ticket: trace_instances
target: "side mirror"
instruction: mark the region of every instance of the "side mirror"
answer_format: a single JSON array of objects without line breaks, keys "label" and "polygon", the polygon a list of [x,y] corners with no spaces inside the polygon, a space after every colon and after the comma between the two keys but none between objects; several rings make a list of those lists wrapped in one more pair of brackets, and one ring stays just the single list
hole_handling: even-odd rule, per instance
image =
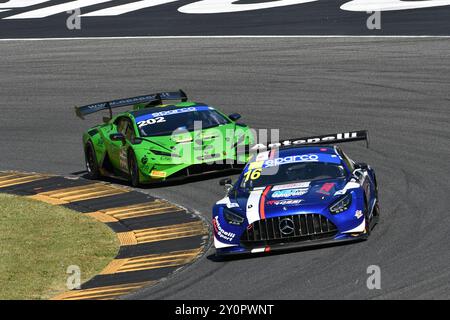
[{"label": "side mirror", "polygon": [[360,168],[355,169],[352,173],[352,177],[356,180],[360,180],[361,177],[363,177],[363,173]]},{"label": "side mirror", "polygon": [[221,179],[219,182],[219,185],[224,186],[233,184],[232,183],[232,182],[231,178],[223,178],[225,179]]},{"label": "side mirror", "polygon": [[234,113],[228,116],[232,121],[236,121],[240,119],[241,117],[241,115],[237,113]]},{"label": "side mirror", "polygon": [[114,134],[110,134],[110,136],[109,136],[112,141],[121,141],[123,144],[125,141],[125,136],[121,133],[112,133]]},{"label": "side mirror", "polygon": [[366,163],[356,163],[355,166],[356,169],[360,169],[367,170],[368,168],[368,164]]},{"label": "side mirror", "polygon": [[227,195],[233,187],[232,181],[231,178],[224,178],[219,181],[219,184],[222,186],[224,186],[225,192]]}]

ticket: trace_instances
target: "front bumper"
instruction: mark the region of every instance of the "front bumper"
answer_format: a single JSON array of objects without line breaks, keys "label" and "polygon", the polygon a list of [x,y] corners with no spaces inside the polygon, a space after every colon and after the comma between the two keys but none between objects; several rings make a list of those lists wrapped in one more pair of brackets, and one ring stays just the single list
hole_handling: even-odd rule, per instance
[{"label": "front bumper", "polygon": [[268,245],[251,247],[242,245],[224,248],[216,248],[216,256],[222,256],[220,257],[254,254],[259,254],[285,250],[304,248],[313,247],[318,247],[332,245],[337,245],[347,243],[360,241],[368,239],[368,234],[364,232],[352,235],[339,233],[339,234],[332,238],[324,239],[311,240],[291,242],[284,242],[276,243]]},{"label": "front bumper", "polygon": [[[204,163],[202,164],[198,164],[178,166],[165,167],[161,166],[156,166],[146,174],[141,173],[141,182],[145,184],[156,183],[167,181],[173,181],[182,180],[189,177],[194,177],[213,173],[222,172],[229,172],[234,171],[241,170],[244,164],[210,164]],[[164,175],[158,176],[151,173],[155,171],[164,172]]]}]

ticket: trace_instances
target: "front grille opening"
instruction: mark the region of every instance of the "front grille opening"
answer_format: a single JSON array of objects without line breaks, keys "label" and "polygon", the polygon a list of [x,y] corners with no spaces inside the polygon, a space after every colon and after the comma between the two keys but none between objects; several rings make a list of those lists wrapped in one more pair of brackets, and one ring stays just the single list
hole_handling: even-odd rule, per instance
[{"label": "front grille opening", "polygon": [[317,214],[301,214],[299,215],[292,215],[259,220],[250,225],[241,237],[241,244],[244,246],[261,246],[275,244],[316,240],[334,238],[337,233],[337,227],[324,216]]}]

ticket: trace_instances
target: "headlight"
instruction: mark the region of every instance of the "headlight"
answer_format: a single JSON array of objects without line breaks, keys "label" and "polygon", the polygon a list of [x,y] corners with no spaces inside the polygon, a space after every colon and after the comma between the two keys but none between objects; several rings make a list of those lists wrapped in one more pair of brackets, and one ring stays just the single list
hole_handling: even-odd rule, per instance
[{"label": "headlight", "polygon": [[348,194],[344,196],[332,205],[331,205],[329,209],[332,214],[337,214],[342,212],[346,210],[350,207],[352,200],[352,195],[350,194]]},{"label": "headlight", "polygon": [[232,212],[229,210],[225,208],[223,211],[225,220],[230,224],[235,225],[242,225],[245,219],[241,216]]},{"label": "headlight", "polygon": [[172,154],[167,152],[156,150],[150,149],[151,152],[156,155],[162,156],[166,156],[171,157],[172,155]]}]

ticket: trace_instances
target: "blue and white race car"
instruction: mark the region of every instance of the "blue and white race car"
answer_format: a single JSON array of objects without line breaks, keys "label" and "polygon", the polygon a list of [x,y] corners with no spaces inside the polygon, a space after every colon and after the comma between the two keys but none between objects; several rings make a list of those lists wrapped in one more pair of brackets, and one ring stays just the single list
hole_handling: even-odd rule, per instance
[{"label": "blue and white race car", "polygon": [[227,196],[216,203],[213,209],[214,244],[218,256],[248,253],[261,253],[280,249],[366,239],[379,218],[378,193],[375,172],[368,164],[354,162],[338,147],[334,143],[363,140],[367,141],[367,131],[350,132],[288,140],[266,147],[266,151],[254,155],[244,169],[236,183],[232,184],[229,178],[220,180],[220,184],[227,187]]}]

